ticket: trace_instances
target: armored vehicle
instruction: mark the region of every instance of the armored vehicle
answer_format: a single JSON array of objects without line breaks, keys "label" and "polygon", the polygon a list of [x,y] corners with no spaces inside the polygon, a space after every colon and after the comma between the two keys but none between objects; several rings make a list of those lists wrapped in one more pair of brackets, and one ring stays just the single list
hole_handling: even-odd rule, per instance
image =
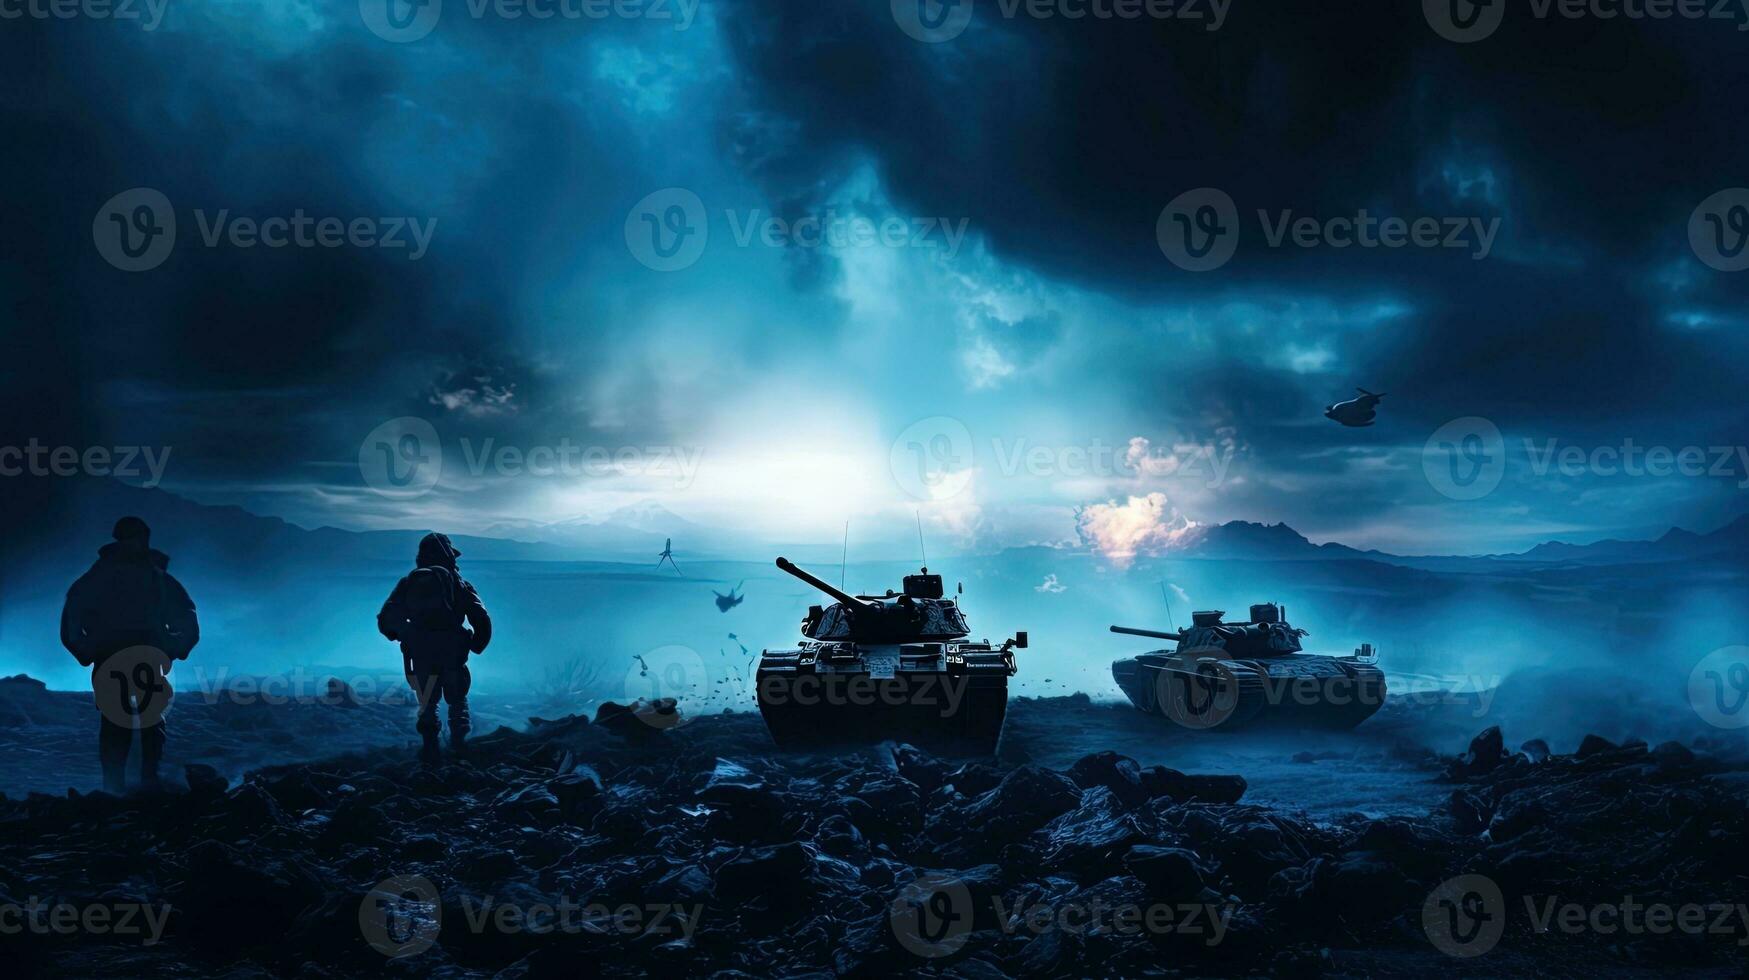
[{"label": "armored vehicle", "polygon": [[1112,675],[1138,710],[1165,716],[1186,727],[1201,730],[1229,730],[1267,724],[1343,729],[1356,726],[1383,706],[1387,683],[1370,644],[1364,644],[1351,655],[1340,657],[1305,653],[1300,640],[1308,633],[1287,623],[1284,608],[1269,603],[1251,605],[1249,622],[1227,623],[1222,610],[1194,612],[1190,628],[1168,632],[1112,626],[1111,632],[1174,641],[1177,646],[1114,662]]},{"label": "armored vehicle", "polygon": [[1006,713],[1008,678],[1016,672],[1014,650],[1028,646],[1025,631],[998,645],[966,639],[971,631],[956,600],[945,598],[942,577],[923,568],[918,574],[904,576],[902,592],[854,596],[837,589],[780,557],[776,566],[836,600],[831,605],[811,605],[800,626],[804,638],[797,649],[764,649],[756,676],[758,704],[774,741],[784,748],[805,749],[888,740],[911,743],[939,753],[964,755],[995,754]]}]

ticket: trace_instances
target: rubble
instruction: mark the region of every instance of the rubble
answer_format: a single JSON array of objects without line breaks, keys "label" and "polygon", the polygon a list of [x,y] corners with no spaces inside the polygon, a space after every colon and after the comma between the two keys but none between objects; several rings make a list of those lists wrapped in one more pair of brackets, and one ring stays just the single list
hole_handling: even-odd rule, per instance
[{"label": "rubble", "polygon": [[[1063,770],[1023,762],[944,760],[902,743],[847,754],[779,755],[761,740],[756,715],[717,716],[665,728],[672,706],[645,704],[493,731],[438,767],[418,767],[408,750],[373,750],[253,771],[234,781],[208,765],[186,767],[187,790],[118,799],[99,793],[0,799],[0,895],[168,907],[162,940],[149,945],[120,936],[24,936],[17,965],[39,975],[356,975],[393,965],[423,975],[520,978],[567,975],[880,973],[909,970],[967,976],[1286,972],[1424,973],[1452,962],[1426,938],[1422,908],[1435,888],[1458,875],[1484,875],[1513,903],[1549,894],[1569,901],[1736,902],[1743,891],[1735,868],[1747,844],[1743,784],[1708,756],[1672,742],[1650,749],[1591,741],[1573,756],[1506,752],[1499,728],[1482,732],[1429,790],[1426,817],[1316,819],[1246,802],[1238,774],[1186,774],[1103,751],[1086,755]],[[1511,973],[1538,962],[1566,973],[1612,965],[1742,968],[1746,954],[1730,935],[1538,935],[1520,909],[1487,963]],[[957,910],[944,930],[921,930],[915,916],[937,905]]]}]

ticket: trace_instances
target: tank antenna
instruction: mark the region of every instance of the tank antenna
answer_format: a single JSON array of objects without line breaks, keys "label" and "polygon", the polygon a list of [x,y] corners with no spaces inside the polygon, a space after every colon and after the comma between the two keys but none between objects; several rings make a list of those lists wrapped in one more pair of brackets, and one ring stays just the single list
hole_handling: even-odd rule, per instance
[{"label": "tank antenna", "polygon": [[846,575],[848,538],[849,519],[845,521],[843,548],[841,555],[841,574],[840,591],[844,591],[844,583]]},{"label": "tank antenna", "polygon": [[914,515],[916,519],[919,538],[921,563],[926,570],[927,564],[926,550],[924,544],[924,539],[923,530],[921,524],[920,511],[914,511]]},{"label": "tank antenna", "polygon": [[1169,622],[1174,632],[1177,632],[1170,606],[1170,601],[1166,587],[1166,583],[1162,580],[1160,584],[1163,600],[1165,604]]}]

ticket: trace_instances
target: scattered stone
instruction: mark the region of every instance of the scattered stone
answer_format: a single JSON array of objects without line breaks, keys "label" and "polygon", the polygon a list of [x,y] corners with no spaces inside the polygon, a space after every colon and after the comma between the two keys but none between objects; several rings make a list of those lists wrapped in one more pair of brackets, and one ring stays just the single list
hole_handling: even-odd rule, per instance
[{"label": "scattered stone", "polygon": [[217,796],[225,792],[229,784],[228,779],[222,775],[213,766],[197,763],[184,766],[185,780],[190,793],[199,796]]}]

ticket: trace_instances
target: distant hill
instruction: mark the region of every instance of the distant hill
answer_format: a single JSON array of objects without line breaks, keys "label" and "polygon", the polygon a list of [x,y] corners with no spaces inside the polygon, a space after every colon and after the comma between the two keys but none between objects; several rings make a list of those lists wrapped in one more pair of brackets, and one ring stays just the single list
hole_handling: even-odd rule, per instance
[{"label": "distant hill", "polygon": [[1200,526],[1190,532],[1184,545],[1171,551],[1168,557],[1219,560],[1264,560],[1273,561],[1389,559],[1378,552],[1365,552],[1336,543],[1315,544],[1285,523],[1265,524],[1243,521],[1234,521],[1221,524]]},{"label": "distant hill", "polygon": [[[154,527],[154,541],[172,554],[203,554],[241,565],[299,564],[302,557],[400,561],[411,558],[425,529],[352,531],[328,527],[308,529],[231,506],[203,505],[160,489],[135,488],[115,481],[79,481],[63,503],[72,515],[72,526],[61,528],[47,557],[56,563],[85,562],[106,541],[113,521],[122,514],[138,514]],[[1749,552],[1749,514],[1715,530],[1703,534],[1675,527],[1655,540],[1605,540],[1583,545],[1549,541],[1521,553],[1471,556],[1401,556],[1334,543],[1315,544],[1288,525],[1237,521],[1198,527],[1177,548],[1156,558],[1219,561],[1372,561],[1431,570],[1474,571],[1507,564],[1606,565],[1736,558]],[[595,519],[581,518],[552,522],[519,521],[494,524],[486,535],[451,535],[470,560],[604,560],[653,561],[667,537],[675,538],[677,555],[687,558],[747,558],[761,555],[755,543],[741,548],[651,502],[641,502]]]},{"label": "distant hill", "polygon": [[1500,560],[1592,564],[1623,564],[1737,557],[1749,550],[1749,515],[1744,515],[1711,532],[1699,533],[1674,527],[1655,540],[1628,540],[1608,539],[1584,545],[1555,542],[1540,544],[1520,554],[1492,556]]}]

